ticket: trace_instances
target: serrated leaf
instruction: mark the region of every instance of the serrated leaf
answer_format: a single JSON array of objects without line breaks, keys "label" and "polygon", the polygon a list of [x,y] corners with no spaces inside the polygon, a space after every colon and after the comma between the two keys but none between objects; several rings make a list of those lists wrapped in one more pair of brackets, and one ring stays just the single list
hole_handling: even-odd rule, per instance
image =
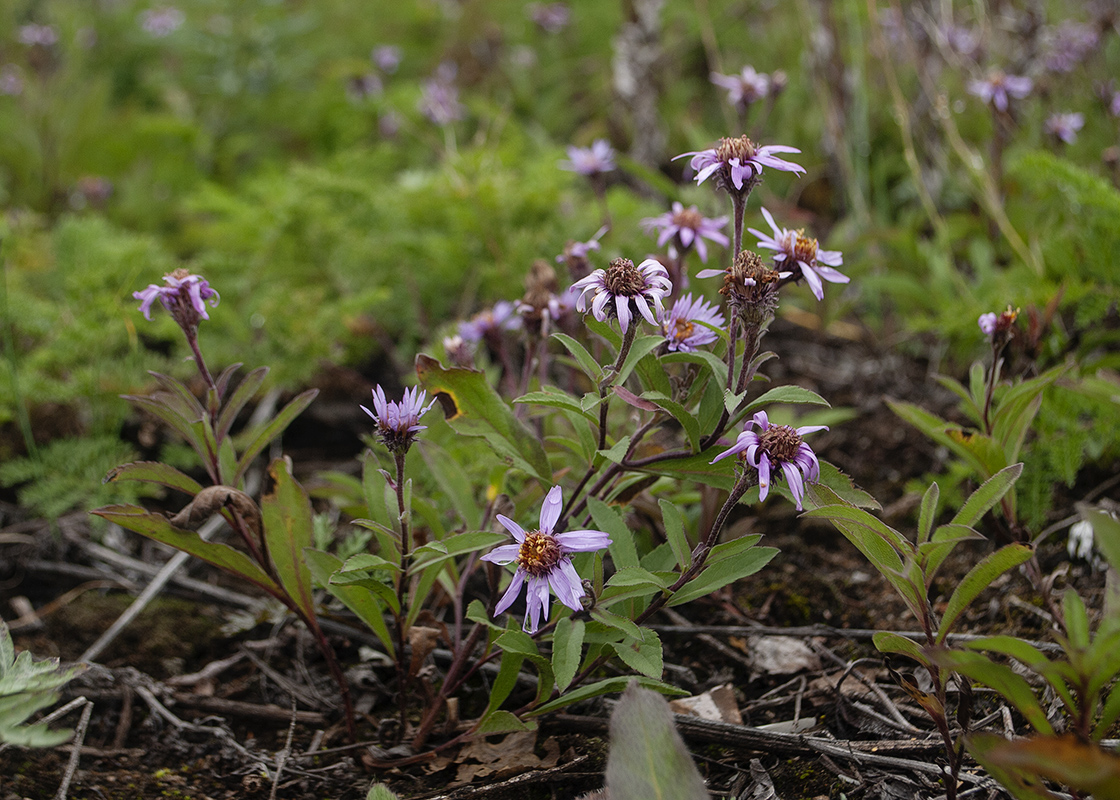
[{"label": "serrated leaf", "polygon": [[957,586],[950,597],[938,628],[935,641],[939,643],[943,641],[959,617],[971,602],[1001,574],[1027,561],[1033,554],[1032,548],[1021,544],[1010,544],[984,558],[970,570]]},{"label": "serrated leaf", "polygon": [[754,400],[744,410],[746,414],[768,405],[779,404],[803,404],[820,405],[831,407],[829,402],[816,393],[798,386],[789,385],[772,388]]},{"label": "serrated leaf", "polygon": [[634,639],[641,639],[641,628],[635,624],[632,620],[612,613],[597,605],[591,610],[590,614],[593,619],[609,627],[620,631]]},{"label": "serrated leaf", "polygon": [[665,341],[662,336],[639,336],[635,339],[620,371],[611,381],[615,384],[624,384],[639,362]]},{"label": "serrated leaf", "polygon": [[695,453],[700,450],[700,428],[698,420],[683,406],[660,392],[648,391],[642,394],[641,398],[655,403],[658,407],[672,415],[682,427],[688,439],[691,450]]},{"label": "serrated leaf", "polygon": [[527,393],[513,400],[514,404],[527,404],[571,411],[579,414],[589,421],[597,423],[598,417],[583,408],[582,402],[563,392],[552,390],[543,390]]},{"label": "serrated leaf", "polygon": [[557,688],[562,692],[567,689],[575,675],[580,663],[586,623],[580,620],[573,621],[570,617],[564,617],[558,621],[553,634],[552,666]]},{"label": "serrated leaf", "polygon": [[621,660],[632,669],[641,674],[654,679],[660,679],[663,671],[663,649],[659,638],[654,631],[647,629],[642,629],[642,638],[637,640],[628,638],[622,642],[617,642],[610,644]]},{"label": "serrated leaf", "polygon": [[569,352],[575,360],[579,367],[594,385],[598,385],[602,377],[602,367],[580,342],[563,333],[553,333],[552,337],[561,343]]},{"label": "serrated leaf", "polygon": [[587,506],[597,529],[609,534],[611,538],[609,552],[616,568],[637,567],[639,563],[638,556],[632,533],[626,525],[620,513],[597,498],[588,496]]}]

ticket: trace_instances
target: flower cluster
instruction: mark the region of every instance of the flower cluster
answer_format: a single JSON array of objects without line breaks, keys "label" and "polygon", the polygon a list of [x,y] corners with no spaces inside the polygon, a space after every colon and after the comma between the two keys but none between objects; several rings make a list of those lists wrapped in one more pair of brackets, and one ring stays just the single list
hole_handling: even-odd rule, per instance
[{"label": "flower cluster", "polygon": [[587,277],[573,284],[572,289],[581,291],[576,307],[581,312],[586,311],[586,296],[590,291],[593,295],[591,310],[596,319],[604,323],[613,316],[618,318],[622,332],[626,333],[634,313],[634,307],[651,324],[657,325],[658,321],[651,308],[651,304],[656,308],[659,314],[663,312],[663,301],[672,288],[666,269],[661,263],[653,259],[647,259],[637,266],[629,259],[622,258],[613,260],[606,270],[598,269]]},{"label": "flower cluster", "polygon": [[821,279],[836,283],[847,283],[851,278],[832,268],[843,264],[842,255],[839,251],[823,250],[819,248],[817,240],[806,237],[803,230],[792,231],[778,227],[769,211],[763,207],[762,212],[773,233],[772,237],[754,228],[747,229],[759,239],[758,247],[775,251],[773,258],[776,264],[792,266],[796,263],[817,300],[823,299],[823,286]]},{"label": "flower cluster", "polygon": [[594,530],[582,530],[554,533],[563,505],[561,486],[554,486],[545,498],[540,514],[538,529],[527,532],[516,522],[500,514],[495,518],[513,537],[517,543],[500,546],[483,556],[482,560],[503,565],[516,562],[517,567],[511,582],[495,608],[497,615],[505,612],[515,601],[522,587],[526,586],[526,610],[523,628],[529,635],[537,632],[542,618],[547,620],[549,613],[550,589],[561,603],[575,611],[581,610],[580,600],[585,593],[581,580],[571,562],[571,553],[596,551],[608,546],[612,541],[607,533]]},{"label": "flower cluster", "polygon": [[[739,435],[735,444],[715,458],[711,464],[732,455],[739,455],[742,460],[758,470],[759,500],[765,500],[768,494],[772,476],[781,470],[793,496],[798,510],[802,510],[805,484],[818,482],[820,474],[819,463],[814,451],[801,439],[804,435],[821,430],[827,430],[827,426],[803,426],[795,429],[789,426],[771,424],[765,411],[758,411]],[[757,426],[758,432],[751,430],[751,426]]]},{"label": "flower cluster", "polygon": [[177,269],[162,278],[168,284],[162,287],[151,283],[146,289],[133,293],[134,298],[141,301],[139,309],[144,315],[146,319],[151,320],[151,307],[157,299],[171,315],[183,330],[189,333],[197,329],[199,321],[210,319],[205,306],[208,300],[212,308],[217,306],[220,299],[218,292],[211,288],[207,280],[184,269]]},{"label": "flower cluster", "polygon": [[1066,144],[1074,144],[1077,134],[1084,125],[1084,115],[1078,112],[1069,112],[1067,113],[1056,113],[1049,116],[1046,121],[1044,126],[1047,133]]},{"label": "flower cluster", "polygon": [[407,452],[418,432],[427,428],[419,424],[420,417],[429,410],[434,403],[434,399],[425,406],[426,392],[416,388],[406,389],[400,402],[387,400],[382,388],[379,384],[373,391],[374,412],[362,405],[361,408],[375,421],[377,435],[394,456]]},{"label": "flower cluster", "polygon": [[660,229],[657,242],[659,248],[672,240],[675,246],[683,253],[694,247],[702,261],[706,263],[708,253],[704,238],[726,247],[729,243],[728,237],[719,230],[728,222],[728,217],[705,218],[694,205],[687,209],[679,202],[673,202],[671,211],[655,217],[645,218],[640,222],[648,234]]},{"label": "flower cluster", "polygon": [[673,160],[691,155],[690,167],[695,171],[696,184],[701,184],[708,178],[714,176],[717,187],[736,194],[748,194],[760,180],[764,166],[788,172],[802,173],[806,172],[801,166],[777,157],[776,153],[801,153],[799,149],[782,145],[758,146],[744,135],[737,138],[723,138],[715,148],[681,154]]}]

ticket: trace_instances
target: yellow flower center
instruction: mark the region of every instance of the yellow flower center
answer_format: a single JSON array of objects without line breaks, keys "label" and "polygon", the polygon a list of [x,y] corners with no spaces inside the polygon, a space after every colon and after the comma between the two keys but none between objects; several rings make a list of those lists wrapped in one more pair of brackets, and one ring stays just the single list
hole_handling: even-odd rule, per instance
[{"label": "yellow flower center", "polygon": [[818,250],[818,241],[805,236],[803,230],[797,231],[794,246],[794,256],[796,260],[811,264],[815,262]]},{"label": "yellow flower center", "polygon": [[551,572],[559,561],[561,556],[560,543],[550,534],[539,531],[527,533],[525,540],[521,543],[517,558],[517,564],[530,575],[536,577],[544,576]]},{"label": "yellow flower center", "polygon": [[722,138],[716,150],[716,155],[719,160],[726,163],[733,159],[738,158],[741,165],[747,160],[754,157],[757,152],[757,146],[745,135],[737,138]]}]

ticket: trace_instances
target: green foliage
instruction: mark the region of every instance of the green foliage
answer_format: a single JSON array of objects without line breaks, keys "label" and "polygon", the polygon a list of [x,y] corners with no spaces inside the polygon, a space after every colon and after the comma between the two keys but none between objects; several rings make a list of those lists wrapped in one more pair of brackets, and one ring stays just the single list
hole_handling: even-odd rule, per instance
[{"label": "green foliage", "polygon": [[83,665],[61,668],[57,659],[34,660],[28,650],[15,654],[13,642],[7,626],[0,620],[0,742],[27,747],[50,747],[65,743],[73,733],[68,730],[52,730],[43,724],[25,724],[35,713],[56,703],[58,699],[58,691],[76,675],[85,669]]}]

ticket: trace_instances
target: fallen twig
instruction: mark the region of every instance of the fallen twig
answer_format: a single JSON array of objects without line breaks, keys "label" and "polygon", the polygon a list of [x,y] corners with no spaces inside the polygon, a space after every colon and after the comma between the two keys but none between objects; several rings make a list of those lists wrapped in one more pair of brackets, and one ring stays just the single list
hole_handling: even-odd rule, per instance
[{"label": "fallen twig", "polygon": [[62,781],[55,796],[55,800],[66,800],[69,786],[78,767],[81,754],[81,747],[84,741],[94,703],[82,697],[85,704],[82,715],[76,728],[73,740],[74,744],[66,767],[63,773]]}]

